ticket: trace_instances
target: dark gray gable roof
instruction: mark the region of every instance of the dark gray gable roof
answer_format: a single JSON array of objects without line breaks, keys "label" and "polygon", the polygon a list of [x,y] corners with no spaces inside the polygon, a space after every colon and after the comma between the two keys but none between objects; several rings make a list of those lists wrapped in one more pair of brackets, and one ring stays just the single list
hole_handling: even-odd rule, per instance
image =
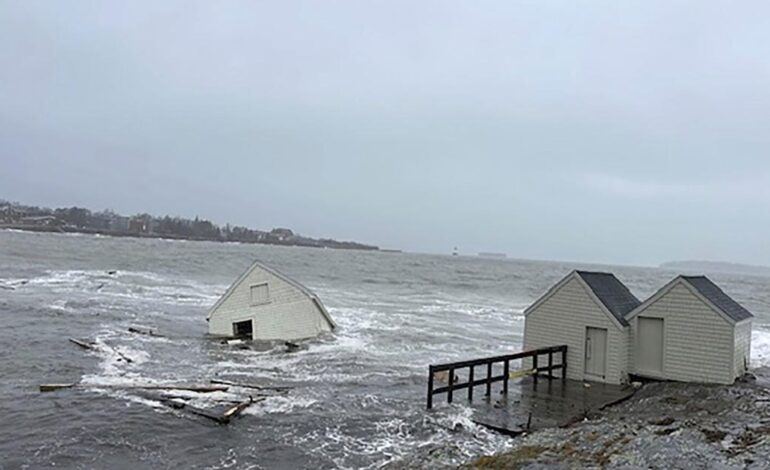
[{"label": "dark gray gable roof", "polygon": [[626,286],[611,273],[580,271],[576,271],[579,276],[584,280],[596,296],[622,325],[629,325],[624,316],[642,304],[630,291]]},{"label": "dark gray gable roof", "polygon": [[737,322],[754,317],[751,313],[737,302],[730,297],[708,278],[704,276],[680,276],[684,280],[697,290],[700,294],[708,300],[725,314]]}]

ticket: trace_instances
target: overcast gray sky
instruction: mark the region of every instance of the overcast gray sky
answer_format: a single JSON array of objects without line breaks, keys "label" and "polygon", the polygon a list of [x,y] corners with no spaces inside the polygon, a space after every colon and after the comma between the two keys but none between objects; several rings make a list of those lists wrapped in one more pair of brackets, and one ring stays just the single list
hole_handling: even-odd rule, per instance
[{"label": "overcast gray sky", "polygon": [[588,1],[358,1],[340,2],[174,1],[112,2],[0,1],[0,198],[50,206],[77,205],[98,209],[201,217],[260,228],[286,226],[308,235],[351,239],[414,251],[449,252],[455,244],[462,252],[499,251],[517,257],[652,265],[671,259],[701,259],[770,264],[770,2]]}]

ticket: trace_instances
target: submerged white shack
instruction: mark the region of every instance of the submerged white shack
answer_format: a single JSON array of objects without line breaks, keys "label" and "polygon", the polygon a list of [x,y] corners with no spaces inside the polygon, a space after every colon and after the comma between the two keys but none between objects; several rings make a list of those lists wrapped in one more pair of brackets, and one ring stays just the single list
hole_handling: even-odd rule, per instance
[{"label": "submerged white shack", "polygon": [[678,276],[642,304],[623,283],[610,273],[572,271],[525,311],[524,348],[529,349],[567,344],[567,378],[618,384],[628,382],[630,375],[655,379],[695,382],[729,384],[746,372],[750,358],[751,329],[753,315],[705,276]]},{"label": "submerged white shack", "polygon": [[335,329],[336,325],[318,297],[303,285],[283,274],[259,262],[254,262],[230,287],[209,311],[207,318],[210,334],[219,336],[238,337],[259,340],[294,340],[310,338]]}]

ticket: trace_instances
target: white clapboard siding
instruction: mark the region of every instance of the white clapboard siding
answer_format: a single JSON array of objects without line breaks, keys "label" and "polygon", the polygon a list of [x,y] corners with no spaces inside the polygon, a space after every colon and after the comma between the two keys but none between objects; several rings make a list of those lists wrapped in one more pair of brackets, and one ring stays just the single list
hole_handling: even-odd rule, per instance
[{"label": "white clapboard siding", "polygon": [[741,376],[747,371],[746,367],[750,364],[751,338],[752,320],[748,319],[736,324],[735,326],[734,355],[734,367],[733,376],[736,378]]},{"label": "white clapboard siding", "polygon": [[[592,298],[582,283],[574,275],[551,295],[528,312],[525,319],[524,346],[525,350],[565,344],[568,346],[567,355],[567,378],[577,380],[587,380],[591,377],[585,377],[585,343],[587,327],[605,328],[607,332],[607,358],[605,382],[617,384],[627,381],[627,335],[626,328],[620,328]],[[524,366],[530,367],[531,361]]]},{"label": "white clapboard siding", "polygon": [[733,326],[695,295],[681,281],[652,303],[643,306],[632,314],[629,333],[630,369],[633,374],[639,373],[634,352],[637,346],[637,326],[639,317],[662,318],[664,322],[664,349],[662,374],[653,378],[690,382],[732,383],[734,378],[734,335]]},{"label": "white clapboard siding", "polygon": [[[233,336],[233,323],[253,319],[253,340],[292,340],[309,338],[333,329],[334,325],[318,299],[305,289],[295,283],[287,281],[285,277],[261,265],[255,264],[228,291],[212,309],[208,317],[210,333],[214,335]],[[251,286],[267,283],[268,298],[266,302],[252,305]]]}]

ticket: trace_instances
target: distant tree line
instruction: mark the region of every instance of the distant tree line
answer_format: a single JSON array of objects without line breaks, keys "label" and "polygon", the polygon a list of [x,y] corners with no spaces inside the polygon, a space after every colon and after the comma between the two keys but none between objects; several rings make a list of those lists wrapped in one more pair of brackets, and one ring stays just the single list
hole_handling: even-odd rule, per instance
[{"label": "distant tree line", "polygon": [[226,224],[223,228],[208,220],[197,217],[190,219],[169,216],[157,217],[144,213],[128,216],[118,214],[111,210],[95,212],[85,208],[77,207],[51,209],[42,207],[24,205],[0,199],[0,226],[34,230],[57,231],[72,231],[130,236],[139,236],[237,242],[352,249],[377,250],[376,246],[361,244],[356,242],[340,241],[329,239],[315,239],[299,235],[286,228],[276,228],[269,231],[264,231]]}]

